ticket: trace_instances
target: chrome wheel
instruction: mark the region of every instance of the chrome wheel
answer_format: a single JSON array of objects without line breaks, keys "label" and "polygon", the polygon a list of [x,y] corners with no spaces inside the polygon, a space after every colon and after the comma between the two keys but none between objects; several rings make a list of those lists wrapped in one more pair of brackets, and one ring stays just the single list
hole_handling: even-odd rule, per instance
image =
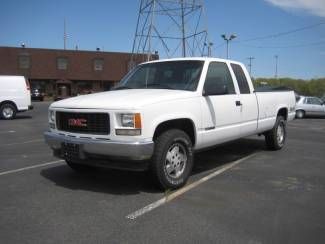
[{"label": "chrome wheel", "polygon": [[168,175],[172,178],[177,178],[183,174],[186,167],[187,159],[187,152],[185,148],[182,144],[178,143],[173,143],[169,148],[166,155],[165,166],[165,170]]},{"label": "chrome wheel", "polygon": [[281,123],[278,125],[277,132],[277,141],[279,145],[282,145],[283,144],[285,135],[283,134],[285,133],[284,130],[284,125],[285,124]]},{"label": "chrome wheel", "polygon": [[155,140],[155,147],[150,166],[151,171],[153,175],[153,178],[159,187],[164,190],[173,189],[179,188],[186,184],[192,170],[193,164],[193,151],[192,142],[189,136],[184,131],[177,129],[169,129],[158,136]]},{"label": "chrome wheel", "polygon": [[5,119],[9,119],[13,117],[14,113],[14,110],[10,107],[5,107],[4,109],[3,107],[2,114]]}]

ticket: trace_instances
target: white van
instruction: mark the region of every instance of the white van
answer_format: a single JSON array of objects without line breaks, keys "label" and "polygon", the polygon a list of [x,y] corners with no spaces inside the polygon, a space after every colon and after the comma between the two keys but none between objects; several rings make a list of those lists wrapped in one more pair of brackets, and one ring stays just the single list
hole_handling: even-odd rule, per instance
[{"label": "white van", "polygon": [[5,119],[11,119],[15,118],[17,112],[23,112],[28,110],[32,109],[31,102],[30,86],[28,80],[23,76],[0,76],[0,118]]}]

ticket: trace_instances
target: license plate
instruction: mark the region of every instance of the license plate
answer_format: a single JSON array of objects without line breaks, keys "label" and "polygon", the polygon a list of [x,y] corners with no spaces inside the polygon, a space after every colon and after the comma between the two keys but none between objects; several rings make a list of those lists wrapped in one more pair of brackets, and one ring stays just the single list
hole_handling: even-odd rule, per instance
[{"label": "license plate", "polygon": [[68,160],[79,159],[79,154],[80,148],[79,144],[69,143],[64,143],[66,142],[62,143],[61,148],[63,158],[67,159]]}]

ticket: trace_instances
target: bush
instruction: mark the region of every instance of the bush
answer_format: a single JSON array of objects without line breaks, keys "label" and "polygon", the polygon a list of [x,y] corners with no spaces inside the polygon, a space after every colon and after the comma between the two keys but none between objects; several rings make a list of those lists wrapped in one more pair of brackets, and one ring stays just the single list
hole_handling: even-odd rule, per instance
[{"label": "bush", "polygon": [[273,78],[256,78],[258,79],[253,79],[254,86],[257,87],[265,85],[274,86],[285,86],[290,88],[296,91],[298,94],[308,96],[316,96],[321,97],[325,95],[325,78],[316,79],[308,80],[297,79],[287,78],[281,78],[277,79]]}]

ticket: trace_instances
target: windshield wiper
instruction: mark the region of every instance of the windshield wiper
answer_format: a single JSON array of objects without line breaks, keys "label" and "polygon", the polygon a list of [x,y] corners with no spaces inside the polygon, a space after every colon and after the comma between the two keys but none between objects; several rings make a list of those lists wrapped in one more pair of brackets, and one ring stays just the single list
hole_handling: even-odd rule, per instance
[{"label": "windshield wiper", "polygon": [[149,84],[142,86],[145,87],[157,87],[163,89],[173,89],[173,88],[169,86],[164,84],[150,83]]}]

